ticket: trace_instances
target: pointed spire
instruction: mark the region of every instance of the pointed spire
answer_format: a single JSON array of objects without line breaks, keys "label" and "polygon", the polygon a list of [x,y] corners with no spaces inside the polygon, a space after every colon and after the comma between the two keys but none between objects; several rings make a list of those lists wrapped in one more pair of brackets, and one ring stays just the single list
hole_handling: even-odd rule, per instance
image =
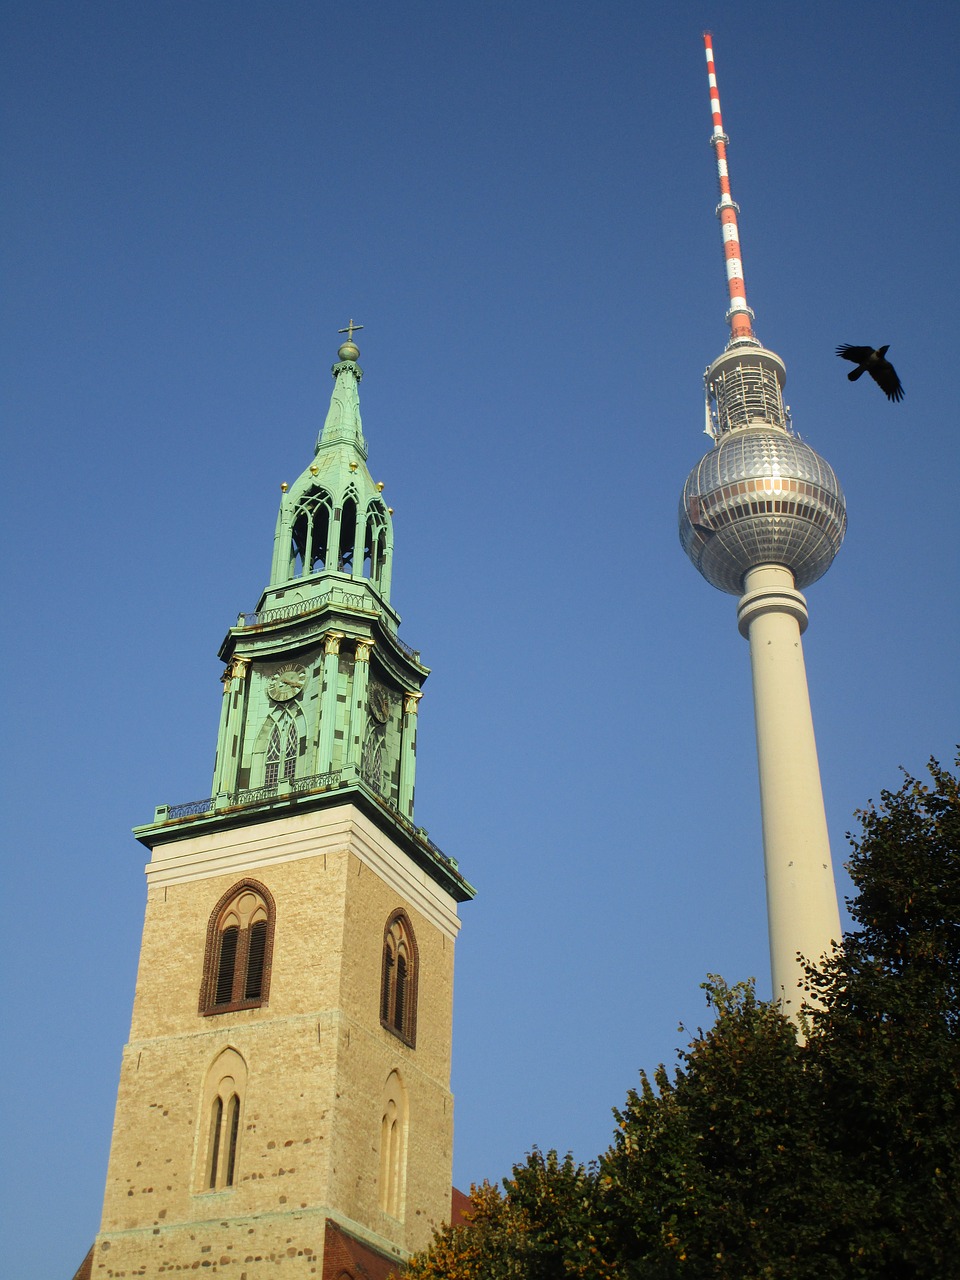
[{"label": "pointed spire", "polygon": [[353,340],[353,333],[364,327],[354,324],[352,317],[347,326],[338,332],[349,336],[338,349],[338,362],[333,365],[331,370],[335,385],[329,409],[315,448],[315,454],[327,445],[344,444],[353,444],[364,460],[367,456],[367,447],[362,428],[358,387],[364,373],[358,363],[359,349]]},{"label": "pointed spire", "polygon": [[730,304],[726,317],[731,329],[730,345],[742,342],[760,346],[752,330],[753,310],[747,305],[739,236],[738,219],[739,207],[732,197],[729,176],[726,147],[729,141],[723,127],[711,34],[706,31],[703,35],[706,57],[713,129],[709,143],[715,150],[721,199],[715,210],[721,223]]},{"label": "pointed spire", "polygon": [[360,352],[352,336],[361,327],[352,321],[339,333],[348,335],[338,350],[338,360],[332,367],[334,386],[327,415],[311,461],[292,486],[282,491],[275,536],[270,589],[302,578],[305,589],[326,590],[325,581],[331,574],[340,579],[347,577],[376,593],[378,607],[389,604],[393,541],[391,514],[382,497],[383,483],[375,483],[366,465],[367,446],[362,429],[358,386],[363,374],[357,361]]}]

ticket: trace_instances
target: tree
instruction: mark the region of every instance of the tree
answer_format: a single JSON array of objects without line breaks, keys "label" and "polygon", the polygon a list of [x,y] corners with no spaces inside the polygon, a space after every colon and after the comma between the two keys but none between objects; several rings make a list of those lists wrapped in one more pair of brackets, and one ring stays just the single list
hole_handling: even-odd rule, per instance
[{"label": "tree", "polygon": [[841,1177],[837,1159],[822,1145],[819,1101],[807,1078],[804,1048],[798,1044],[795,1027],[772,1004],[758,1001],[751,982],[728,988],[714,978],[706,986],[709,1002],[717,1009],[717,1021],[707,1033],[697,1032],[672,1079],[661,1065],[652,1082],[642,1074],[640,1091],[631,1091],[624,1109],[614,1113],[619,1125],[613,1146],[601,1160],[601,1179],[607,1191],[608,1218],[622,1275],[632,1277],[727,1277],[738,1280],[766,1277],[840,1277],[846,1273],[830,1264],[825,1255],[829,1226],[823,1222],[822,1207],[839,1193]]},{"label": "tree", "polygon": [[488,1182],[472,1187],[468,1224],[443,1227],[428,1250],[411,1259],[404,1273],[405,1280],[613,1280],[617,1273],[602,1256],[600,1246],[597,1172],[576,1163],[568,1153],[562,1160],[554,1150],[544,1154],[535,1148],[503,1183],[503,1192]]},{"label": "tree", "polygon": [[410,1261],[413,1280],[608,1280],[848,1280],[879,1277],[944,1280],[960,1272],[960,782],[931,760],[931,787],[905,774],[903,786],[857,814],[862,828],[848,866],[858,895],[849,903],[854,926],[831,961],[806,971],[813,1002],[803,1043],[777,1006],[757,1000],[752,982],[729,987],[714,977],[705,986],[716,1022],[693,1037],[672,1075],[662,1065],[627,1096],[610,1149],[590,1169],[535,1150],[503,1185],[473,1188],[470,1224],[441,1231],[430,1249]]},{"label": "tree", "polygon": [[903,785],[859,813],[862,832],[848,866],[858,893],[849,906],[856,927],[844,937],[843,951],[820,971],[810,970],[808,983],[823,1007],[812,1015],[809,1068],[823,1097],[831,1144],[843,1160],[847,1186],[845,1234],[852,1275],[929,1277],[960,1276],[960,780],[931,759],[931,787],[905,773]]}]

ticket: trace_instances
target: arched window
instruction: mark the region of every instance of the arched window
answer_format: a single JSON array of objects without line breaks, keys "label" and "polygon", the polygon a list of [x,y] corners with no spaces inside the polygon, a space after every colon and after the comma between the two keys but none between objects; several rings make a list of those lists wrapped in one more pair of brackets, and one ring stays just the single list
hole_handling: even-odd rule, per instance
[{"label": "arched window", "polygon": [[381,1209],[393,1218],[402,1219],[404,1214],[407,1143],[407,1103],[406,1090],[398,1072],[394,1070],[388,1076],[383,1093],[380,1146],[379,1195]]},{"label": "arched window", "polygon": [[295,512],[293,521],[290,576],[306,575],[320,571],[328,566],[330,550],[330,530],[332,506],[330,495],[324,490],[317,488],[304,495]]},{"label": "arched window", "polygon": [[244,880],[226,893],[216,905],[208,925],[203,976],[200,999],[200,1013],[207,1016],[267,1004],[273,946],[274,914],[273,899],[264,886],[253,880]]},{"label": "arched window", "polygon": [[383,946],[380,1014],[381,1025],[413,1048],[416,1040],[417,989],[418,981],[417,949],[411,924],[405,912],[398,910],[391,915],[386,926]]},{"label": "arched window", "polygon": [[300,742],[296,724],[289,712],[284,711],[275,719],[266,749],[264,771],[264,786],[276,786],[280,779],[291,781],[295,777],[297,759],[299,754]]},{"label": "arched window", "polygon": [[200,1166],[197,1180],[199,1190],[210,1191],[226,1190],[234,1186],[238,1179],[238,1153],[241,1129],[242,1099],[246,1089],[247,1069],[244,1059],[236,1050],[229,1048],[220,1052],[208,1072],[201,1103]]},{"label": "arched window", "polygon": [[384,765],[385,737],[383,727],[377,724],[369,729],[365,740],[361,758],[361,776],[377,793],[382,794],[384,790]]},{"label": "arched window", "polygon": [[365,526],[363,575],[371,580],[375,586],[380,588],[387,557],[387,522],[382,503],[375,501],[368,507]]},{"label": "arched window", "polygon": [[344,573],[353,574],[354,551],[357,540],[357,500],[355,491],[351,488],[345,495],[341,505],[340,514],[339,548],[337,568]]}]

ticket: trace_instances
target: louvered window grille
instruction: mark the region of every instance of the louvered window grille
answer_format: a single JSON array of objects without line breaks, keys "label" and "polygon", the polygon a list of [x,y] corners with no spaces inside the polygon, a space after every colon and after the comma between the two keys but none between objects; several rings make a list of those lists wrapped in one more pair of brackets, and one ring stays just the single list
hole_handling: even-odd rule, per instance
[{"label": "louvered window grille", "polygon": [[384,947],[381,999],[381,1020],[387,1023],[390,1013],[390,997],[393,986],[392,975],[394,960],[389,947]]},{"label": "louvered window grille", "polygon": [[395,999],[394,1016],[393,1020],[395,1029],[402,1032],[404,1028],[405,1016],[405,1004],[407,965],[405,956],[402,954],[397,957],[396,968]]},{"label": "louvered window grille", "polygon": [[216,985],[215,1004],[222,1005],[230,1003],[232,999],[238,946],[240,931],[236,925],[225,929],[220,936],[219,960]]},{"label": "louvered window grille", "polygon": [[414,1048],[416,1036],[417,980],[417,949],[409,919],[404,912],[396,912],[387,922],[384,939],[380,1009],[381,1025]]},{"label": "louvered window grille", "polygon": [[268,999],[273,941],[274,906],[272,898],[264,886],[253,880],[246,880],[237,885],[220,899],[209,920],[199,1012],[203,1014],[217,1014],[261,1005]]},{"label": "louvered window grille", "polygon": [[249,931],[248,950],[244,996],[245,1000],[259,999],[262,993],[267,929],[267,920],[259,920],[251,926]]}]

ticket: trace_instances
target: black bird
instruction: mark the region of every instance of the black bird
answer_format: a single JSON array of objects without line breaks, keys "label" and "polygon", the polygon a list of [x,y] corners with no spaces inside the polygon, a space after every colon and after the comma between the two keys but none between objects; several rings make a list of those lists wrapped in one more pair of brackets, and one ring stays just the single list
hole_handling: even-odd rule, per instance
[{"label": "black bird", "polygon": [[866,346],[839,345],[836,349],[836,355],[857,364],[858,368],[847,374],[849,381],[856,381],[865,373],[869,373],[891,401],[900,401],[904,395],[900,380],[893,366],[885,357],[890,345],[884,346],[876,350]]}]

